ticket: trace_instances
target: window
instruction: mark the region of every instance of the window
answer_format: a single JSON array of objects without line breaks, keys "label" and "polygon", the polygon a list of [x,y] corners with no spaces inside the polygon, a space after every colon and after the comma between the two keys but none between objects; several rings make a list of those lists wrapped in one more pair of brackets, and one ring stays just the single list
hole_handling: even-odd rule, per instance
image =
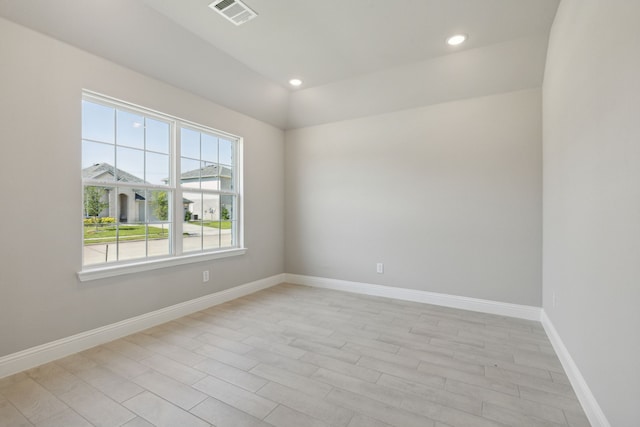
[{"label": "window", "polygon": [[136,264],[208,254],[225,253],[240,247],[239,200],[239,138],[206,127],[97,95],[84,93],[82,105],[83,256],[83,271]]}]

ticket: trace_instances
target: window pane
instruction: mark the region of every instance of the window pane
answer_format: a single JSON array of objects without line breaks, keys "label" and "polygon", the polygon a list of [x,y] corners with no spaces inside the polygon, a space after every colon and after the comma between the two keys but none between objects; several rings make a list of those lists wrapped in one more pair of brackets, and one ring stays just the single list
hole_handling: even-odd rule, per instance
[{"label": "window pane", "polygon": [[169,157],[168,155],[146,152],[146,173],[145,178],[146,182],[153,184],[166,185],[170,185],[170,176]]},{"label": "window pane", "polygon": [[82,144],[82,173],[83,179],[94,179],[108,181],[114,181],[113,169],[115,152],[115,146],[110,144],[98,143],[84,140]]},{"label": "window pane", "polygon": [[170,220],[171,215],[170,215],[172,203],[171,202],[171,193],[167,191],[155,190],[148,190],[146,193],[147,197],[148,215],[148,223],[161,222],[166,222]]},{"label": "window pane", "polygon": [[203,212],[203,220],[214,221],[219,219],[219,195],[213,194],[204,193],[202,198]]},{"label": "window pane", "polygon": [[168,123],[146,118],[146,124],[145,128],[146,132],[146,149],[157,152],[167,154],[169,153],[170,127]]},{"label": "window pane", "polygon": [[220,139],[219,145],[220,149],[220,184],[222,190],[230,191],[233,190],[233,174],[234,148],[233,142],[226,140]]},{"label": "window pane", "polygon": [[213,164],[218,164],[218,138],[212,135],[207,134],[203,133],[201,143],[202,156],[202,160],[208,163]]},{"label": "window pane", "polygon": [[200,161],[182,158],[181,161],[181,175],[180,182],[183,187],[196,188],[200,188],[200,183],[201,165]]},{"label": "window pane", "polygon": [[[136,190],[123,187],[121,188],[117,188],[115,193],[116,197],[114,198],[116,209],[113,210],[116,220],[121,223],[136,222],[140,215],[138,211],[140,206],[136,201],[140,197],[140,193],[137,193]],[[144,208],[143,203],[142,206]]]},{"label": "window pane", "polygon": [[207,165],[203,165],[203,168],[201,170],[201,187],[205,189],[220,190],[219,179],[218,175],[219,165],[217,164],[209,164]]},{"label": "window pane", "polygon": [[127,112],[118,110],[117,113],[117,145],[133,147],[135,148],[144,149],[144,117]]},{"label": "window pane", "polygon": [[223,221],[223,227],[221,230],[221,248],[235,247],[237,245],[233,240],[235,233],[236,226],[237,222],[235,221]]},{"label": "window pane", "polygon": [[220,229],[221,225],[220,218],[220,210],[219,195],[204,193],[203,196],[203,213],[204,217],[203,228],[203,250],[212,249],[220,248]]},{"label": "window pane", "polygon": [[[83,265],[97,265],[113,262],[174,255],[174,238],[182,238],[182,253],[199,252],[233,246],[237,227],[236,206],[238,194],[222,195],[222,191],[233,193],[235,162],[236,140],[220,137],[215,130],[194,130],[177,120],[134,107],[118,106],[107,99],[91,102],[98,96],[88,96],[82,105],[82,176],[85,184],[84,191]],[[182,221],[183,236],[172,236],[176,221]],[[180,192],[182,199],[179,205],[175,206],[176,191]],[[180,169],[180,176],[173,176],[175,169]],[[105,181],[96,187],[90,184]],[[180,155],[174,158],[174,150]]]},{"label": "window pane", "polygon": [[188,157],[194,159],[200,159],[200,133],[186,128],[181,128],[181,157]]},{"label": "window pane", "polygon": [[129,148],[117,147],[117,159],[116,180],[133,183],[141,183],[145,181],[142,178],[144,177],[144,151],[132,149]]},{"label": "window pane", "polygon": [[221,164],[231,167],[233,163],[233,155],[234,157],[233,148],[233,142],[225,139],[219,139],[219,160]]},{"label": "window pane", "polygon": [[236,220],[234,207],[235,205],[235,196],[227,195],[221,195],[221,219],[226,220]]},{"label": "window pane", "polygon": [[87,101],[82,101],[82,138],[114,144],[115,120],[115,109],[97,104]]},{"label": "window pane", "polygon": [[84,186],[84,199],[83,208],[84,212],[83,225],[83,259],[85,265],[90,265],[114,261],[116,260],[115,234],[115,220],[113,216],[114,205],[115,201],[113,197],[114,191],[113,187],[91,186]]},{"label": "window pane", "polygon": [[95,186],[84,186],[84,214],[85,218],[93,217],[98,218],[108,217],[112,211],[112,192],[113,188],[109,187]]},{"label": "window pane", "polygon": [[134,224],[118,223],[118,261],[142,258],[146,257],[146,244],[147,226],[144,224]]},{"label": "window pane", "polygon": [[185,221],[183,224],[183,252],[201,251],[202,247],[202,232],[203,224],[202,197],[202,193],[196,192],[183,192],[183,202],[185,214]]},{"label": "window pane", "polygon": [[220,178],[219,176],[220,183],[220,190],[233,191],[233,174],[231,168],[223,165],[220,165]]},{"label": "window pane", "polygon": [[171,254],[170,241],[170,223],[161,223],[149,225],[148,232],[147,253],[148,257],[167,255]]},{"label": "window pane", "polygon": [[129,197],[133,197],[133,201],[134,202],[130,203],[131,209],[127,216],[126,222],[130,224],[134,223],[139,224],[144,224],[147,220],[148,215],[147,212],[147,202],[148,198],[147,191],[141,188],[134,188],[130,190],[121,190],[120,192],[124,193],[126,191]]},{"label": "window pane", "polygon": [[236,219],[236,196],[224,195],[220,199],[221,219],[221,247],[231,247],[235,246],[235,242],[233,240],[235,233],[235,228],[237,223]]}]

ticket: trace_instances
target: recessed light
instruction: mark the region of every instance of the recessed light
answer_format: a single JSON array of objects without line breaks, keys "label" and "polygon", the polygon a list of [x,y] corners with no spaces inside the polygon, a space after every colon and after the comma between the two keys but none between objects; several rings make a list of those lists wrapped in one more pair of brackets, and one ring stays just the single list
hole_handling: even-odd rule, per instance
[{"label": "recessed light", "polygon": [[448,44],[452,46],[456,46],[461,44],[467,40],[468,36],[464,34],[458,34],[453,36],[452,36],[447,39],[447,44]]},{"label": "recessed light", "polygon": [[296,87],[301,85],[302,83],[303,82],[299,79],[291,79],[289,82],[291,85]]}]

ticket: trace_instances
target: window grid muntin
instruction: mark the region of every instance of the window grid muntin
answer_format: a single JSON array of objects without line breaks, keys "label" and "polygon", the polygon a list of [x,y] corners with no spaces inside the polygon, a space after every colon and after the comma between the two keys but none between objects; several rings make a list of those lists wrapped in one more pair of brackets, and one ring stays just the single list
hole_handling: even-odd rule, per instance
[{"label": "window grid muntin", "polygon": [[[192,189],[199,192],[219,195],[218,203],[220,206],[220,197],[224,195],[233,197],[233,216],[229,219],[232,223],[231,245],[223,247],[220,241],[217,249],[194,251],[188,251],[189,255],[200,253],[204,254],[240,248],[240,195],[238,183],[241,165],[239,160],[240,138],[234,135],[203,126],[193,122],[168,115],[147,108],[129,104],[112,98],[90,92],[83,91],[83,100],[114,109],[114,143],[86,138],[81,140],[114,146],[114,168],[117,168],[117,146],[144,151],[144,178],[146,178],[147,166],[146,152],[169,156],[169,180],[166,185],[143,183],[136,183],[130,186],[128,182],[117,181],[117,175],[112,181],[83,179],[83,187],[95,185],[102,186],[109,185],[115,187],[131,187],[167,191],[170,195],[169,219],[163,224],[168,224],[171,231],[169,234],[170,246],[169,255],[149,256],[149,234],[148,227],[152,224],[148,211],[145,211],[145,257],[131,260],[135,262],[175,258],[187,253],[182,250],[182,223],[179,219],[183,214],[183,189],[177,177],[181,176],[180,129],[185,128],[199,132],[201,140],[203,132],[218,139],[218,160],[220,139],[228,140],[232,146],[232,155],[230,167],[232,171],[231,190]],[[125,111],[132,114],[142,116],[145,122],[144,131],[144,149],[118,144],[117,137],[117,110]],[[147,150],[146,125],[147,118],[163,122],[169,126],[169,142],[168,153],[155,150]],[[130,260],[85,265],[83,257],[83,265],[92,268],[109,265],[126,264]],[[116,215],[119,208],[119,198],[117,194],[114,201]],[[149,202],[145,199],[145,210],[149,210]],[[116,218],[116,227],[120,225],[119,218]],[[119,249],[120,239],[115,241]],[[221,163],[218,161],[219,172]],[[200,144],[200,158],[202,148]]]},{"label": "window grid muntin", "polygon": [[[239,172],[238,149],[238,141],[235,137],[231,137],[194,124],[183,124],[177,128],[177,133],[181,138],[183,129],[198,133],[199,157],[180,155],[180,166],[184,159],[199,163],[198,187],[189,187],[182,183],[178,186],[182,192],[199,193],[202,202],[205,194],[218,195],[218,220],[220,224],[218,239],[218,245],[220,249],[239,248],[238,214],[240,195],[238,190],[237,181]],[[206,167],[204,163],[211,163],[202,158],[203,134],[216,138],[217,166],[218,189],[203,188],[203,179],[202,170]],[[233,201],[232,206],[232,216],[229,220],[231,224],[230,246],[222,246],[222,213],[221,204],[222,196],[231,196]],[[227,141],[231,144],[230,163],[222,163],[220,152],[221,140]],[[222,180],[222,166],[228,167],[231,171],[230,190],[223,189]],[[204,251],[204,228],[205,214],[203,202],[201,204],[202,210],[199,215],[201,233],[200,251]],[[197,250],[185,250],[184,253],[193,253]]]}]

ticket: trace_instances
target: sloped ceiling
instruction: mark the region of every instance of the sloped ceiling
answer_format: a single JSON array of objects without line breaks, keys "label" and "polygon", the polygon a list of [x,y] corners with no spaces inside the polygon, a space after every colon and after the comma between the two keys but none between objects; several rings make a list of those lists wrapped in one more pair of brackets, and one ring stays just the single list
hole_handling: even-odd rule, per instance
[{"label": "sloped ceiling", "polygon": [[[559,0],[406,0],[399,2],[376,0],[244,0],[260,16],[238,28],[207,7],[209,0],[0,0],[1,16],[153,77],[198,94],[215,102],[284,129],[306,126],[459,99],[541,86],[548,34]],[[470,34],[468,42],[457,48],[446,46],[445,38],[456,33]],[[300,77],[305,83],[298,89],[292,90],[287,83],[291,77]]]}]

